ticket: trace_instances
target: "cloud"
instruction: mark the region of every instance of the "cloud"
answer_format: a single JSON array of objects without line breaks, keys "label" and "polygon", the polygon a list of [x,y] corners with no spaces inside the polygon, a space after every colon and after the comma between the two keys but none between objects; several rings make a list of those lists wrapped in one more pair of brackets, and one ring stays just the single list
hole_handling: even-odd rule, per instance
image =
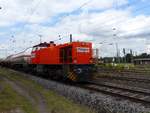
[{"label": "cloud", "polygon": [[[11,44],[10,39],[8,39],[4,42],[11,45],[4,48],[10,49],[8,48],[15,48],[10,53],[10,54],[16,51],[18,52],[32,45],[39,43],[40,39],[38,35],[42,35],[42,42],[46,41],[48,42],[52,40],[57,40],[59,35],[64,39],[60,41],[56,41],[56,43],[63,43],[69,41],[69,34],[73,34],[73,39],[77,41],[77,40],[88,41],[92,41],[96,47],[100,48],[103,56],[110,55],[115,55],[115,47],[110,47],[109,43],[116,43],[116,42],[120,45],[120,49],[125,48],[131,48],[135,50],[141,52],[140,48],[144,50],[145,46],[144,47],[145,41],[147,41],[149,37],[150,27],[149,29],[150,23],[150,16],[144,14],[133,16],[132,8],[121,9],[116,9],[115,6],[122,7],[130,2],[127,0],[121,0],[117,3],[112,0],[91,0],[93,1],[78,0],[78,2],[74,0],[70,0],[68,3],[68,0],[6,0],[1,0],[0,3],[4,9],[0,11],[0,27],[13,26],[9,29],[14,36],[14,40],[16,40],[15,44]],[[17,25],[19,23],[25,23],[24,28]],[[108,43],[102,45],[97,44],[104,41]],[[52,22],[54,24],[52,25],[48,24]],[[53,22],[58,20],[55,24]],[[140,44],[139,40],[143,42]],[[113,35],[116,34],[116,36]]]},{"label": "cloud", "polygon": [[[0,26],[7,26],[15,24],[19,22],[36,23],[40,23],[46,21],[46,20],[51,18],[56,15],[63,13],[69,13],[81,7],[82,4],[86,4],[85,9],[94,9],[111,8],[113,5],[113,0],[100,0],[102,1],[97,0],[93,0],[89,2],[88,0],[87,1],[83,0],[78,0],[78,2],[74,0],[69,0],[69,3],[68,0],[1,0],[0,3],[2,9],[0,12]],[[121,6],[121,4],[125,4],[127,0],[122,0],[119,2]],[[84,11],[84,6],[83,9]]]}]

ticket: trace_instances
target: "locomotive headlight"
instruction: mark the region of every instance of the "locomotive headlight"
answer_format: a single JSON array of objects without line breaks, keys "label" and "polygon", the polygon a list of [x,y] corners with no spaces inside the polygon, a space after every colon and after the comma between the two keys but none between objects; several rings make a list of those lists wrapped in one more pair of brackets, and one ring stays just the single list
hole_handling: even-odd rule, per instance
[{"label": "locomotive headlight", "polygon": [[74,70],[77,74],[81,74],[82,73],[82,69],[80,68]]},{"label": "locomotive headlight", "polygon": [[77,71],[78,74],[81,74],[82,73],[82,69],[80,68],[78,68]]}]

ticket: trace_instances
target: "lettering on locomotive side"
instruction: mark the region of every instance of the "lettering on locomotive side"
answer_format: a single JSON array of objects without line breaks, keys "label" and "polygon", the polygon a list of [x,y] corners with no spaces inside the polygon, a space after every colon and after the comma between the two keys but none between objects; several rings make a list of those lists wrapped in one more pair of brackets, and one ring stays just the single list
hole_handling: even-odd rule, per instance
[{"label": "lettering on locomotive side", "polygon": [[85,53],[89,53],[90,51],[90,49],[86,47],[77,47],[77,52],[78,52],[82,53],[80,52]]}]

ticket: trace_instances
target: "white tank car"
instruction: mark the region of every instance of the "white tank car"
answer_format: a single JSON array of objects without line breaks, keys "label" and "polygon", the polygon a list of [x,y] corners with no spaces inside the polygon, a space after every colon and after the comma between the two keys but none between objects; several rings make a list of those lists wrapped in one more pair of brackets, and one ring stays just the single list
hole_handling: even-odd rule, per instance
[{"label": "white tank car", "polygon": [[9,62],[15,64],[26,64],[30,63],[30,59],[31,55],[27,54],[16,54],[18,55],[13,55],[9,56],[4,60],[7,62]]}]

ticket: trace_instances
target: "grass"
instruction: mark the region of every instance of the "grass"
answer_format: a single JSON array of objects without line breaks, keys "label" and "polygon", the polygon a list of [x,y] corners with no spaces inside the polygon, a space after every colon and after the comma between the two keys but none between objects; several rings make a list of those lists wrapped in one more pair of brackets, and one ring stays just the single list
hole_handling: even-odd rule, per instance
[{"label": "grass", "polygon": [[10,85],[5,82],[1,80],[0,83],[1,86],[3,87],[1,92],[0,93],[0,111],[1,113],[5,111],[7,111],[14,110],[18,108],[24,111],[26,112],[24,113],[37,113],[37,112],[28,100],[22,96],[18,94],[12,89]]},{"label": "grass", "polygon": [[[81,105],[76,104],[73,102],[69,100],[64,97],[59,95],[52,91],[50,91],[46,89],[43,88],[43,87],[31,80],[29,80],[26,78],[20,75],[20,73],[15,72],[5,69],[0,69],[0,75],[6,76],[7,77],[12,80],[18,80],[23,84],[27,86],[29,86],[35,89],[35,90],[43,95],[46,101],[49,111],[51,111],[51,113],[93,113],[95,112],[86,107]],[[32,108],[32,106],[29,107]],[[25,108],[24,110],[26,110]],[[34,113],[34,111],[32,112]]]}]

